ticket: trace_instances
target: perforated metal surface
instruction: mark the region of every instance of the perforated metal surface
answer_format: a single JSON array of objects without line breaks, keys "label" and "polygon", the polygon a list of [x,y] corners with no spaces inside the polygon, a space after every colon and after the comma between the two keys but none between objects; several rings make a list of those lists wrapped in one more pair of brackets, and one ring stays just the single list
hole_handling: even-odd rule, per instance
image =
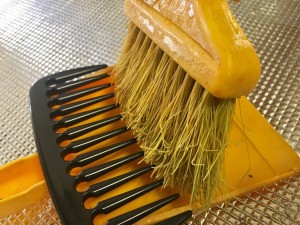
[{"label": "perforated metal surface", "polygon": [[[49,74],[67,69],[101,63],[111,64],[115,62],[124,36],[126,32],[126,19],[123,15],[122,5],[124,1],[118,0],[87,1],[81,0],[74,1],[12,0],[1,0],[0,5],[0,154],[0,165],[35,152],[35,147],[32,133],[28,99],[29,87],[38,79]],[[243,0],[238,4],[232,4],[233,10],[241,24],[256,48],[262,63],[262,77],[257,87],[249,98],[291,146],[300,154],[300,47],[300,15],[300,0]],[[193,224],[300,224],[300,208],[299,177],[288,180],[287,184],[278,183],[281,189],[271,187],[271,192],[254,192],[245,197],[217,207],[213,209],[207,214],[201,214],[194,220]],[[0,224],[60,224],[50,199],[44,199],[35,205],[7,218],[0,220]],[[32,219],[32,214],[37,215]]]}]

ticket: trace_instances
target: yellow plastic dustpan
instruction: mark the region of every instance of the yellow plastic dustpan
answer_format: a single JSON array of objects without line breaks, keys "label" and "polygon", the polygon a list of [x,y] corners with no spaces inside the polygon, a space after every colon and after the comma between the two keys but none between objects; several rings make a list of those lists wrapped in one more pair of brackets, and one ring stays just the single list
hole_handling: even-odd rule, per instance
[{"label": "yellow plastic dustpan", "polygon": [[[243,97],[237,100],[237,106],[225,158],[223,183],[221,190],[217,194],[215,204],[221,201],[227,200],[235,196],[239,196],[284,178],[294,176],[300,173],[300,158],[295,152],[245,97]],[[0,218],[8,216],[32,204],[49,195],[37,154],[35,154],[0,167]],[[184,211],[191,209],[189,202],[188,197],[182,196],[179,201],[174,202],[141,220],[135,224],[152,224]],[[98,215],[94,220],[94,224],[105,224],[105,221],[111,217],[120,214],[144,204],[145,199],[157,199],[164,195],[171,190],[154,189],[145,196],[127,204],[119,209],[107,215]],[[105,195],[105,197],[109,197],[122,191],[132,189],[144,183],[151,178],[144,176],[136,181],[132,181],[116,190]],[[90,94],[79,100],[86,99],[112,92],[113,87]],[[95,76],[101,74],[109,72],[111,68],[105,70],[101,70],[87,77]],[[97,81],[87,86],[96,86],[109,81],[108,79],[103,81]],[[136,146],[132,148],[127,148],[123,155],[136,151]],[[120,170],[115,172],[111,172],[111,176],[121,174]],[[115,127],[111,125],[104,129],[112,129]],[[89,108],[95,108],[100,106],[97,104]],[[88,134],[92,137],[97,131]],[[93,122],[92,118],[87,122]],[[92,201],[90,204],[95,205]]]}]

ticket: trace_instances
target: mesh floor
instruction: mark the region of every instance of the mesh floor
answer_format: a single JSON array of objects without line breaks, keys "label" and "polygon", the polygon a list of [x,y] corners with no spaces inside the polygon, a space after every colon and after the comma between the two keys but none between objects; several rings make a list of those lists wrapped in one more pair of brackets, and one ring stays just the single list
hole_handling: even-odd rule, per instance
[{"label": "mesh floor", "polygon": [[[126,31],[126,19],[123,14],[122,1],[118,0],[104,0],[100,1],[88,0],[67,1],[59,0],[1,0],[0,5],[0,152],[0,166],[10,161],[36,152],[31,125],[28,96],[30,86],[37,80],[45,75],[72,68],[101,63],[113,64],[116,60]],[[249,97],[257,108],[292,147],[300,155],[300,28],[300,0],[243,0],[238,4],[232,4],[233,10],[249,38],[254,44],[261,59],[262,67],[262,77],[257,87]],[[200,213],[189,223],[194,224],[300,224],[300,177],[295,177],[288,180],[284,180],[246,196],[213,208],[207,213]],[[61,224],[50,199],[44,199],[35,205],[7,218],[0,220],[0,224]]]}]

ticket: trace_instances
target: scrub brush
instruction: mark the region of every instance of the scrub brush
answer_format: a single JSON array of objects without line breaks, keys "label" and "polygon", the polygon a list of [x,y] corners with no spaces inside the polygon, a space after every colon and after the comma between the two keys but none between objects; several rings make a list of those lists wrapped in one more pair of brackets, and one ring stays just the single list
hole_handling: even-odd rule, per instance
[{"label": "scrub brush", "polygon": [[159,0],[154,1],[146,0],[125,0],[125,14],[131,20],[121,54],[113,75],[115,83],[117,101],[120,105],[126,125],[132,129],[141,147],[145,153],[144,161],[154,166],[154,176],[159,179],[164,178],[164,185],[179,189],[184,193],[190,194],[192,203],[199,203],[207,206],[212,200],[221,179],[224,151],[226,147],[235,108],[236,98],[250,93],[257,83],[260,75],[260,65],[258,57],[253,47],[234,18],[227,0],[171,0],[167,1]]}]

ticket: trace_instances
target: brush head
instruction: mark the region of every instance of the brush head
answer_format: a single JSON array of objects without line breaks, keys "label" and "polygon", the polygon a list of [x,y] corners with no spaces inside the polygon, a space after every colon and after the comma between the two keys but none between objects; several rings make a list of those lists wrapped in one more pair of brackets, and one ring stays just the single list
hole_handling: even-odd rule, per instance
[{"label": "brush head", "polygon": [[260,74],[260,65],[258,57],[252,45],[236,21],[229,7],[227,0],[216,0],[212,1],[198,0],[184,0],[160,1],[125,0],[125,13],[133,23],[137,26],[154,42],[199,83],[213,95],[219,98],[234,98],[249,94],[257,84]]},{"label": "brush head", "polygon": [[235,99],[218,99],[212,95],[196,81],[179,65],[162,50],[135,25],[131,24],[120,58],[115,68],[114,77],[116,81],[116,98],[119,103],[126,125],[133,130],[140,146],[145,152],[144,161],[148,164],[154,165],[154,175],[158,178],[164,178],[164,185],[179,189],[190,195],[192,204],[199,201],[206,206],[212,199],[219,181],[224,158],[224,150],[226,146],[235,104]]},{"label": "brush head", "polygon": [[179,188],[184,192],[191,193],[191,203],[198,201],[207,206],[211,201],[219,182],[224,158],[224,152],[228,138],[235,105],[235,98],[249,93],[257,83],[260,72],[260,67],[258,58],[253,47],[235,20],[226,0],[215,0],[211,1],[197,0],[183,0],[159,1],[125,0],[125,13],[132,22],[129,29],[120,58],[115,68],[116,92],[117,100],[120,104],[126,124],[130,128],[134,131],[138,141],[145,154],[145,162],[154,165],[154,170],[157,178],[164,178],[164,185]]}]

